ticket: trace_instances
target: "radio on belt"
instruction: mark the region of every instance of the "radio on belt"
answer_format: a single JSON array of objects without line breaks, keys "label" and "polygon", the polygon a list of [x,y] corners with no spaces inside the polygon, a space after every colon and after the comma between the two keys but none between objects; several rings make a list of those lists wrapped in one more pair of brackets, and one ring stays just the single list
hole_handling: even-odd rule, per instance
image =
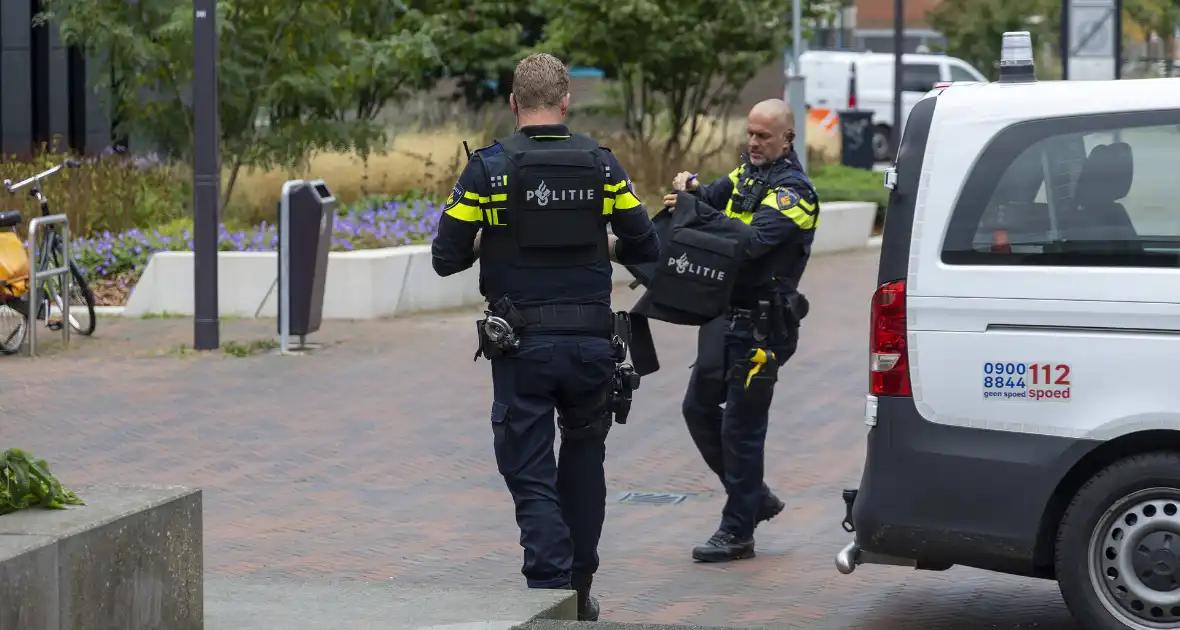
[{"label": "radio on belt", "polygon": [[[843,491],[843,527],[852,539],[835,557],[838,571],[851,574],[860,565],[901,565],[923,570],[947,570],[957,565],[1001,573],[1057,581],[1066,606],[1083,630],[1180,630],[1180,382],[1174,368],[1180,349],[1180,211],[1176,198],[1176,155],[1180,155],[1180,79],[1038,81],[1030,32],[1004,32],[996,82],[955,82],[931,90],[909,108],[896,163],[884,173],[889,193],[874,291],[869,302],[865,406],[847,421],[867,424],[866,447],[858,431],[845,447],[849,453],[865,453],[860,483]],[[978,595],[1003,609],[1006,585]],[[1106,57],[1074,60],[1098,70],[1111,67]],[[1075,23],[1069,28],[1109,39],[1112,35]],[[926,580],[927,600],[949,592]]]}]

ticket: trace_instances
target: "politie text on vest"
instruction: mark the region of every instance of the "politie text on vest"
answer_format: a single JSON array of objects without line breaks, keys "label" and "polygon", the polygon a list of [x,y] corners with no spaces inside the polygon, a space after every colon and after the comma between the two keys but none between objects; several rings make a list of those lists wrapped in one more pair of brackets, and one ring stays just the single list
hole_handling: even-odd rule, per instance
[{"label": "politie text on vest", "polygon": [[595,190],[591,189],[581,190],[577,189],[555,190],[550,189],[542,179],[540,184],[536,190],[531,190],[526,192],[526,201],[534,201],[541,206],[545,206],[551,201],[594,201],[595,197]]},{"label": "politie text on vest", "polygon": [[675,258],[669,257],[667,266],[675,266],[676,273],[681,274],[688,273],[720,281],[724,280],[725,276],[725,271],[717,270],[692,263],[683,252],[679,258]]}]

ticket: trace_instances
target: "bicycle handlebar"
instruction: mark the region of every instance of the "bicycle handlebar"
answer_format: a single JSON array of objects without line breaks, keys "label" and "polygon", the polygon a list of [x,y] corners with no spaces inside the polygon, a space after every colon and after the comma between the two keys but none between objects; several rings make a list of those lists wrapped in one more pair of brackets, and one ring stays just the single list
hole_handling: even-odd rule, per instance
[{"label": "bicycle handlebar", "polygon": [[82,166],[79,161],[68,158],[61,163],[45,171],[15,184],[9,179],[5,179],[3,182],[6,191],[11,194],[24,187],[54,174],[66,167],[75,168]]}]

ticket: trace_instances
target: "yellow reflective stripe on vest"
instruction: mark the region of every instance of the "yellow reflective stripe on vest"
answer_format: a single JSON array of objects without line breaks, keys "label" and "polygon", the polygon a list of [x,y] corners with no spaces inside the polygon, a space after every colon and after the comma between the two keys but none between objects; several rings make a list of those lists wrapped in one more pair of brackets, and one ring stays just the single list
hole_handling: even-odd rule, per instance
[{"label": "yellow reflective stripe on vest", "polygon": [[616,208],[622,211],[632,209],[642,205],[638,199],[629,189],[629,181],[625,180],[614,184],[606,183],[604,189],[608,194],[604,196],[603,205],[603,214],[608,215],[613,214],[613,210]]},{"label": "yellow reflective stripe on vest", "polygon": [[467,191],[463,196],[454,206],[444,211],[445,214],[461,221],[472,223],[480,221],[484,215],[482,207],[497,201],[502,202],[507,200],[507,194],[496,194],[489,197]]},{"label": "yellow reflective stripe on vest", "polygon": [[806,230],[815,229],[818,223],[818,213],[816,205],[803,199],[800,195],[796,202],[785,208],[781,208],[778,202],[779,189],[771,191],[764,199],[762,203],[781,212],[785,216],[792,220],[799,228]]},{"label": "yellow reflective stripe on vest", "polygon": [[445,214],[461,221],[472,223],[479,222],[482,217],[482,211],[480,207],[481,199],[475,194],[467,191],[460,200],[452,207],[444,211]]},{"label": "yellow reflective stripe on vest", "polygon": [[736,194],[740,177],[744,168],[743,164],[729,173],[728,177],[734,187],[734,193]]},{"label": "yellow reflective stripe on vest", "polygon": [[732,199],[727,206],[725,211],[726,217],[735,218],[741,221],[747,225],[751,223],[754,216],[754,212],[744,213],[737,212],[732,210]]},{"label": "yellow reflective stripe on vest", "polygon": [[733,204],[733,200],[738,196],[740,188],[740,181],[744,171],[744,163],[728,174],[728,178],[732,185],[732,190],[723,212],[729,217],[742,219],[745,223],[749,224],[752,219],[752,215],[749,217],[744,217],[732,210]]},{"label": "yellow reflective stripe on vest", "polygon": [[[785,209],[779,210],[777,201],[778,189],[774,189],[764,198],[761,204],[780,211],[802,229],[814,229],[818,224],[818,213],[816,204],[807,201],[801,198],[793,205]],[[726,206],[724,213],[728,217],[737,219],[748,225],[752,222],[755,212],[741,213],[733,210],[733,198],[731,197]]]}]

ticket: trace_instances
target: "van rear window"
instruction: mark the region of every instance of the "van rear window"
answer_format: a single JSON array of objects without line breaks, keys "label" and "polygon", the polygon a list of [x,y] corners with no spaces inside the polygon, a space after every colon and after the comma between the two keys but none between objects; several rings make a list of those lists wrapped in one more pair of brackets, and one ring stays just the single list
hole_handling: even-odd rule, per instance
[{"label": "van rear window", "polygon": [[[951,219],[941,258],[945,263],[967,265],[1010,265],[1180,267],[1180,205],[1175,190],[1180,177],[1172,157],[1180,153],[1180,112],[1147,112],[1138,114],[1083,117],[1023,123],[1003,131],[985,151],[964,188]],[[1118,118],[1131,124],[1114,125]]]}]

